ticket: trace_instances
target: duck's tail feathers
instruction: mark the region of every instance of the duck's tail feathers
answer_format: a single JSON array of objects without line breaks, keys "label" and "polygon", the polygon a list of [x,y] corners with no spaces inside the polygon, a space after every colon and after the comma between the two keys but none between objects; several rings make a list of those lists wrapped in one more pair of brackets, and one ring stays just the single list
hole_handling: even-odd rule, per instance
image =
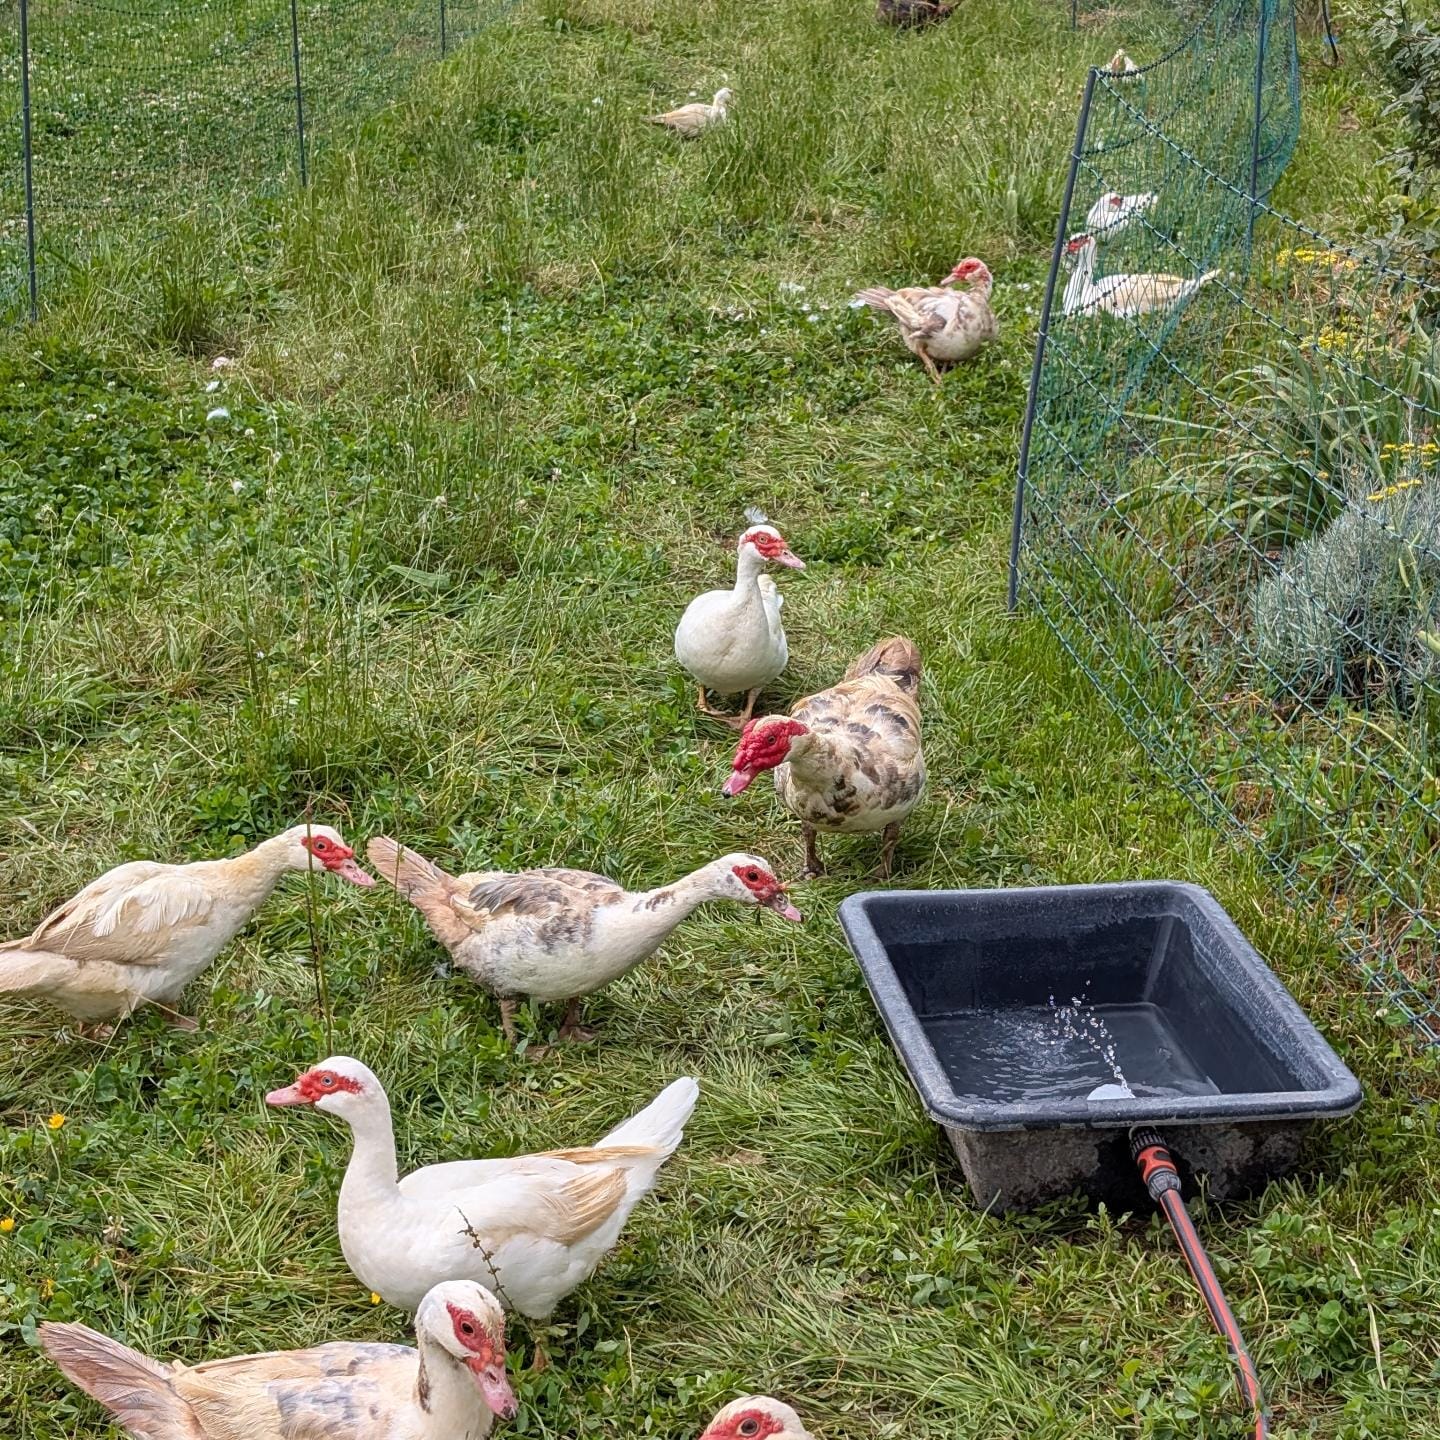
[{"label": "duck's tail feathers", "polygon": [[851,306],[856,308],[864,306],[893,314],[893,303],[895,299],[895,291],[881,286],[873,286],[858,292],[852,297]]},{"label": "duck's tail feathers", "polygon": [[0,993],[11,995],[43,994],[56,989],[73,979],[79,969],[78,962],[69,957],[45,951],[28,951],[17,945],[9,947],[0,946]]},{"label": "duck's tail feathers", "polygon": [[142,1354],[81,1324],[44,1322],[38,1328],[41,1347],[68,1379],[111,1412],[120,1425],[139,1440],[207,1440],[192,1407],[175,1392],[170,1370]]},{"label": "duck's tail feathers", "polygon": [[667,1158],[678,1146],[683,1136],[685,1126],[694,1110],[699,1094],[698,1082],[688,1076],[675,1081],[659,1094],[651,1104],[599,1141],[596,1149],[618,1146],[644,1146],[653,1148],[661,1159]]},{"label": "duck's tail feathers", "polygon": [[412,902],[434,891],[443,891],[451,877],[431,861],[387,836],[372,837],[367,846],[367,855],[379,876]]},{"label": "duck's tail feathers", "polygon": [[882,675],[890,679],[902,690],[912,694],[918,689],[922,668],[920,652],[914,642],[902,636],[894,636],[878,642],[856,660],[847,671],[845,678],[849,680],[871,675]]}]

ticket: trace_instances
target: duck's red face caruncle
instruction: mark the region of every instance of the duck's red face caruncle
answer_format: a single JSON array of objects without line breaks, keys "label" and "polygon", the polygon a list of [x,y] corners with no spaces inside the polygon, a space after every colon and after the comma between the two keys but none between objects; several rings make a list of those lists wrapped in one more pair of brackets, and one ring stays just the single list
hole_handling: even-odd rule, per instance
[{"label": "duck's red face caruncle", "polygon": [[338,1069],[319,1066],[301,1075],[292,1085],[268,1093],[265,1098],[268,1106],[279,1107],[317,1105],[323,1101],[343,1096],[365,1094],[365,1087],[361,1080]]},{"label": "duck's red face caruncle", "polygon": [[370,887],[376,883],[373,877],[360,867],[354,859],[354,850],[336,836],[317,831],[302,838],[300,842],[304,849],[326,870],[360,887]]},{"label": "duck's red face caruncle", "polygon": [[795,737],[809,733],[805,724],[787,719],[751,720],[746,726],[732,762],[732,773],[722,787],[722,793],[728,796],[739,795],[761,771],[772,769],[785,761]]},{"label": "duck's red face caruncle", "polygon": [[700,1440],[764,1440],[783,1433],[785,1427],[780,1418],[759,1407],[740,1410],[733,1414],[723,1414],[704,1433]]},{"label": "duck's red face caruncle", "polygon": [[746,531],[740,538],[740,546],[751,545],[768,561],[791,568],[804,569],[805,563],[791,551],[778,530],[768,525],[757,525]]},{"label": "duck's red face caruncle", "polygon": [[514,1417],[518,1409],[518,1402],[506,1374],[504,1341],[492,1335],[483,1322],[474,1312],[452,1302],[447,1302],[446,1306],[456,1339],[465,1352],[464,1363],[472,1374],[490,1410],[501,1419]]},{"label": "duck's red face caruncle", "polygon": [[958,283],[983,285],[991,283],[992,278],[987,266],[976,257],[967,257],[957,264],[941,283],[942,287]]},{"label": "duck's red face caruncle", "polygon": [[732,872],[759,906],[771,909],[784,918],[797,923],[802,920],[802,915],[788,899],[787,887],[780,882],[768,868],[756,862],[747,861],[732,866]]}]

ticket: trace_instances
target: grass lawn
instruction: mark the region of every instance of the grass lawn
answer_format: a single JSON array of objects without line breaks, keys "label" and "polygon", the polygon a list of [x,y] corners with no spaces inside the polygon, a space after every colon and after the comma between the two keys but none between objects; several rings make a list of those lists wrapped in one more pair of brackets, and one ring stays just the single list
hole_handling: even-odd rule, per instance
[{"label": "grass lawn", "polygon": [[[16,934],[110,864],[222,854],[313,814],[357,839],[388,830],[452,867],[576,864],[645,886],[741,847],[797,873],[800,835],[764,785],[721,799],[733,737],[699,716],[669,650],[674,621],[692,593],[728,581],[745,505],[763,505],[810,568],[782,578],[793,659],[771,707],[831,682],[873,638],[899,629],[921,646],[931,790],[901,839],[896,885],[993,885],[1176,875],[1212,887],[1367,1085],[1363,1111],[1317,1135],[1302,1170],[1251,1203],[1198,1213],[1286,1437],[1409,1440],[1433,1431],[1440,1374],[1440,1077],[1327,943],[1156,775],[1034,619],[1005,617],[1003,571],[1015,445],[1042,281],[1083,72],[1122,45],[1143,59],[1173,32],[1174,16],[1113,12],[1073,36],[1062,4],[973,0],[929,35],[877,29],[867,0],[759,6],[731,0],[539,0],[416,79],[403,101],[317,155],[312,189],[243,204],[202,192],[156,246],[107,236],[35,327],[0,341],[0,934]],[[405,1338],[406,1318],[370,1302],[340,1257],[333,1212],[348,1137],[322,1118],[267,1112],[260,1097],[327,1052],[359,1055],[388,1083],[403,1165],[585,1142],[686,1072],[703,1086],[686,1142],[602,1271],[558,1312],[549,1372],[521,1374],[519,1434],[693,1437],[724,1398],[756,1388],[788,1397],[825,1439],[1235,1439],[1249,1432],[1228,1368],[1172,1243],[1153,1216],[1092,1215],[1069,1203],[1023,1219],[978,1214],[893,1056],[833,916],[876,859],[873,841],[830,841],[831,875],[795,889],[805,926],[713,907],[587,1009],[601,1040],[533,1061],[507,1054],[495,1009],[393,896],[292,879],[190,994],[193,1036],[148,1011],[99,1045],[40,1008],[0,1008],[0,1273],[0,1410],[17,1440],[105,1436],[104,1420],[29,1347],[38,1318],[79,1318],[156,1354],[189,1359],[348,1337]],[[1279,203],[1324,229],[1360,229],[1386,135],[1361,55],[1331,75],[1306,41],[1306,134]],[[935,390],[886,324],[844,304],[859,285],[938,275],[969,252],[995,269],[1002,341]],[[728,82],[739,97],[729,128],[686,146],[637,119]],[[209,393],[214,354],[237,359]],[[535,1039],[559,1019],[525,1014]]]}]

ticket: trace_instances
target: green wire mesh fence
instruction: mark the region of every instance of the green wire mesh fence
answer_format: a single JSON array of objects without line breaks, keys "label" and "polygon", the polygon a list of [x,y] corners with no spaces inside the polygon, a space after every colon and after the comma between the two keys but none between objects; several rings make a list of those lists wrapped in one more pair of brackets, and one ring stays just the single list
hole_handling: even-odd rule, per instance
[{"label": "green wire mesh fence", "polygon": [[1294,0],[1219,0],[1177,49],[1133,74],[1093,73],[1087,88],[1036,357],[1017,494],[1011,589],[1038,611],[1134,733],[1210,816],[1259,848],[1296,901],[1317,905],[1373,986],[1430,1040],[1440,1040],[1436,849],[1440,836],[1440,478],[1440,389],[1434,333],[1440,290],[1364,249],[1336,245],[1271,208],[1265,199],[1296,144],[1299,116]]},{"label": "green wire mesh fence", "polygon": [[[313,147],[401,96],[408,79],[506,14],[516,0],[0,0],[0,130],[7,158],[0,168],[0,317],[24,316],[33,284],[38,289],[118,233],[182,211],[196,201],[305,178]],[[30,169],[36,265],[30,263],[26,168]]]}]

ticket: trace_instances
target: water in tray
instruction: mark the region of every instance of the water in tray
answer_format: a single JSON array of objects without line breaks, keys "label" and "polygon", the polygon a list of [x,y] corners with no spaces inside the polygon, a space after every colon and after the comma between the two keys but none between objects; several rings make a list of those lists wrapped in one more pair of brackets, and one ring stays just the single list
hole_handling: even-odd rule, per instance
[{"label": "water in tray", "polygon": [[[1118,1087],[1124,1085],[1134,1097],[1214,1095],[1220,1090],[1179,1044],[1160,1008],[1145,1002],[1094,1007],[1082,1001],[1075,1004],[953,1012],[924,1019],[927,1036],[960,1097],[1000,1104],[1071,1098],[1124,1098]],[[1100,1087],[1116,1087],[1093,1095]]]}]

